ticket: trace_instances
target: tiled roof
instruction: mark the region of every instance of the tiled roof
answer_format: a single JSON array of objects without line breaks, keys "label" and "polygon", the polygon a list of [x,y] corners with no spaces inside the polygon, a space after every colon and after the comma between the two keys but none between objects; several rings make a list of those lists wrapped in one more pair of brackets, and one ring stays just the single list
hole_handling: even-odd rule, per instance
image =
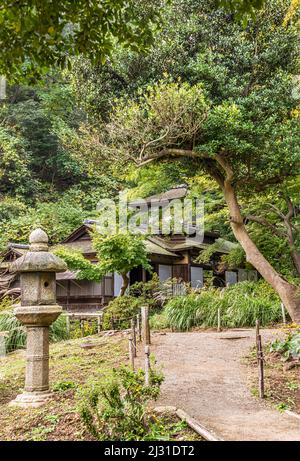
[{"label": "tiled roof", "polygon": [[167,202],[176,199],[182,199],[186,197],[188,191],[187,186],[183,185],[182,186],[178,186],[171,189],[165,192],[164,192],[150,196],[146,198],[145,198],[141,201],[138,199],[130,201],[129,206],[138,206],[139,204],[147,202],[148,204],[161,201],[162,202]]}]

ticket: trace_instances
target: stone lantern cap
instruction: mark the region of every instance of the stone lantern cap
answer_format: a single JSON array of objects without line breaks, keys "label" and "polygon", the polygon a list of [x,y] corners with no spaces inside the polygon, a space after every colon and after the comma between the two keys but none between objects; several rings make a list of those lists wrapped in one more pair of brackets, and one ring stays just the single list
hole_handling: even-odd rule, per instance
[{"label": "stone lantern cap", "polygon": [[30,245],[29,250],[26,254],[19,258],[10,265],[10,272],[63,272],[67,270],[67,266],[65,262],[54,254],[48,252],[48,236],[42,229],[38,228],[31,233],[29,237],[29,241]]}]

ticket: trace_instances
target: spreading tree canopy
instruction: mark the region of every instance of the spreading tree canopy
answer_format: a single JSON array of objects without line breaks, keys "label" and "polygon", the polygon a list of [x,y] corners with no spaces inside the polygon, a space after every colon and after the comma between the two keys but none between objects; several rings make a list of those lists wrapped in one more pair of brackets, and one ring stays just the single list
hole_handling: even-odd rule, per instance
[{"label": "spreading tree canopy", "polygon": [[2,0],[0,7],[0,74],[4,74],[12,79],[18,79],[20,75],[37,76],[51,66],[59,66],[64,67],[69,64],[71,57],[81,54],[88,57],[93,63],[102,62],[111,52],[115,45],[119,43],[136,51],[146,48],[153,40],[154,24],[158,21],[161,3],[157,1],[145,2],[141,0],[107,0],[103,1],[93,0],[78,0],[74,1],[64,0],[22,0],[21,2],[12,0]]},{"label": "spreading tree canopy", "polygon": [[[245,251],[247,259],[277,291],[293,318],[300,321],[300,301],[297,287],[289,283],[276,271],[250,238],[238,199],[248,194],[255,202],[256,196],[275,184],[281,184],[289,178],[299,175],[300,158],[299,99],[294,77],[299,72],[297,58],[299,39],[297,28],[297,15],[286,23],[285,19],[290,6],[288,1],[270,0],[253,21],[249,21],[246,29],[239,25],[223,11],[216,11],[210,2],[188,2],[183,5],[178,1],[171,11],[169,19],[175,13],[180,17],[172,23],[173,29],[167,23],[164,37],[150,55],[136,62],[132,56],[126,56],[115,66],[127,79],[118,102],[109,113],[109,118],[99,130],[98,151],[102,155],[130,161],[140,167],[153,162],[169,162],[183,158],[188,159],[194,164],[195,171],[203,170],[214,179],[221,189],[229,209],[231,226],[235,236]],[[133,69],[138,65],[141,70],[138,82],[130,81]],[[185,14],[189,14],[190,21],[183,20]],[[166,51],[171,49],[172,53],[167,56]],[[147,62],[149,67],[140,65]]]}]

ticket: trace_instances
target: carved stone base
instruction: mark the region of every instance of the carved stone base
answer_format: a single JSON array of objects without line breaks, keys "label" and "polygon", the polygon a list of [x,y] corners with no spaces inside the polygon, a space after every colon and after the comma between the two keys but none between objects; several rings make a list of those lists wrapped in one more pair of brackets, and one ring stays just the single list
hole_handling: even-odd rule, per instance
[{"label": "carved stone base", "polygon": [[52,395],[52,393],[48,391],[44,392],[24,392],[20,394],[13,400],[9,403],[9,406],[15,406],[23,408],[37,408],[44,405],[46,403],[51,399]]}]

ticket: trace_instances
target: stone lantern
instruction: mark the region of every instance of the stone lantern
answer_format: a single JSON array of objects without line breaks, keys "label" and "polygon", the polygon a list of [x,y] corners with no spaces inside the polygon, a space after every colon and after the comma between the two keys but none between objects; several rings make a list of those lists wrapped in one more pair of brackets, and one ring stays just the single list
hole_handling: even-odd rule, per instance
[{"label": "stone lantern", "polygon": [[58,317],[63,310],[56,302],[56,273],[67,270],[66,263],[53,254],[48,252],[48,235],[41,229],[35,229],[29,237],[29,252],[13,262],[10,268],[11,271],[20,273],[21,295],[21,304],[16,306],[14,312],[18,320],[26,327],[27,335],[26,366],[25,388],[23,393],[17,396],[11,404],[23,407],[38,407],[48,400],[51,395],[49,389],[49,327]]}]

